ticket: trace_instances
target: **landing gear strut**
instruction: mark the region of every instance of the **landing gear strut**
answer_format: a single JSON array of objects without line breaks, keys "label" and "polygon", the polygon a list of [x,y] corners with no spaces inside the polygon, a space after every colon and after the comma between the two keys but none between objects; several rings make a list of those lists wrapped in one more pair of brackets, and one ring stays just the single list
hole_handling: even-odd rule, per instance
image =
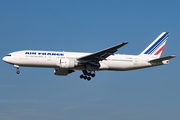
[{"label": "landing gear strut", "polygon": [[19,65],[15,65],[13,66],[17,69],[16,73],[19,74],[20,73],[19,69]]},{"label": "landing gear strut", "polygon": [[[82,70],[83,74],[82,75],[80,75],[80,77],[81,79],[84,78],[85,81],[87,79],[89,81],[91,80],[91,77],[95,77],[95,73],[88,72],[87,70]],[[85,74],[83,75],[83,74]]]}]

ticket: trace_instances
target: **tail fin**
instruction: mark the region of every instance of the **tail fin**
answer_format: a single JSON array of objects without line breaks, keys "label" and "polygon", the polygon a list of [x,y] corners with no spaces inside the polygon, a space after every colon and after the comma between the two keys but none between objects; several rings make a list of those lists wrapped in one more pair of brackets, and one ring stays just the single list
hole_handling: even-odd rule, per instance
[{"label": "tail fin", "polygon": [[148,47],[139,55],[143,55],[147,56],[147,55],[152,57],[159,58],[162,52],[168,37],[170,33],[168,32],[165,32],[161,33]]}]

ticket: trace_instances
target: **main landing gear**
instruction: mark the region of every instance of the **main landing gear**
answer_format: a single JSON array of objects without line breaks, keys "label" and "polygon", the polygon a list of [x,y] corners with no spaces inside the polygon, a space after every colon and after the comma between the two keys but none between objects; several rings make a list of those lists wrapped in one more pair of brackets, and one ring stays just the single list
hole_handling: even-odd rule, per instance
[{"label": "main landing gear", "polygon": [[13,66],[17,69],[16,73],[19,74],[20,73],[19,69],[19,65],[15,65]]},{"label": "main landing gear", "polygon": [[87,79],[89,82],[91,79],[91,77],[95,77],[95,73],[88,72],[87,70],[82,70],[82,71],[84,75],[80,75],[81,80],[83,77],[85,81]]}]

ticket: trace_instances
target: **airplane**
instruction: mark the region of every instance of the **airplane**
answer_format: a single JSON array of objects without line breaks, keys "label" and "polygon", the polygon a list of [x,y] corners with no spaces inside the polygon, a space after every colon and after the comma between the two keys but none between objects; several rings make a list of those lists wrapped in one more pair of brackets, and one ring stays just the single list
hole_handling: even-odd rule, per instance
[{"label": "airplane", "polygon": [[54,68],[54,73],[55,75],[66,76],[76,70],[82,70],[83,74],[79,76],[81,79],[90,80],[91,80],[91,77],[95,77],[95,71],[111,70],[112,71],[123,71],[139,69],[144,68],[157,66],[162,65],[169,64],[169,59],[176,57],[175,55],[160,58],[160,56],[166,43],[168,37],[170,33],[168,32],[162,32],[151,44],[138,55],[131,55],[113,54],[120,48],[128,43],[129,42],[123,42],[119,44],[109,48],[93,53],[68,52],[50,51],[46,51],[28,50],[18,51],[7,54],[3,59],[6,63],[12,64],[17,70],[16,74],[20,74],[19,68],[20,66],[27,67],[37,67],[50,68]]}]

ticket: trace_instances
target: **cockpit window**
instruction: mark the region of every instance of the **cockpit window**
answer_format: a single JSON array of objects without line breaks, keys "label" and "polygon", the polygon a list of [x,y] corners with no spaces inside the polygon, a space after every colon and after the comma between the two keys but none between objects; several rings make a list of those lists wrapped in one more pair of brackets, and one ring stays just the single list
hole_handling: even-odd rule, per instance
[{"label": "cockpit window", "polygon": [[5,55],[7,56],[11,56],[11,54],[7,54],[9,55]]}]

